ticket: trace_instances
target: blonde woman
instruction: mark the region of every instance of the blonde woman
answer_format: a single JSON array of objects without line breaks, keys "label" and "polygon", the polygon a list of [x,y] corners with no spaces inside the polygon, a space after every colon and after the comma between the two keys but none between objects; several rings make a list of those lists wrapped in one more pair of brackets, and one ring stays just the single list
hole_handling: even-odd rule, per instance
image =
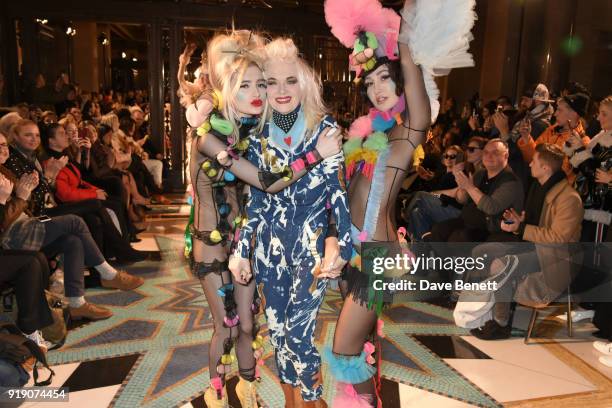
[{"label": "blonde woman", "polygon": [[[210,41],[207,48],[209,80],[213,93],[195,100],[200,117],[197,131],[192,143],[189,168],[194,197],[193,223],[190,227],[194,273],[200,280],[213,317],[214,330],[209,351],[210,388],[205,392],[205,401],[208,407],[227,407],[227,394],[224,388],[224,378],[233,360],[231,349],[235,344],[240,376],[236,391],[243,407],[256,407],[255,380],[257,376],[256,360],[261,354],[261,338],[256,337],[258,328],[253,316],[259,308],[255,293],[255,282],[249,279],[232,280],[227,263],[230,246],[237,227],[241,225],[239,213],[241,199],[240,190],[236,185],[238,179],[263,190],[278,191],[306,173],[305,166],[292,172],[288,166],[276,172],[262,171],[241,156],[248,144],[247,139],[250,132],[254,131],[264,107],[266,95],[266,83],[262,75],[259,56],[264,44],[262,38],[250,31],[237,31],[227,34],[219,34]],[[327,157],[339,151],[340,135],[327,138],[309,151],[313,157]]]},{"label": "blonde woman", "polygon": [[[350,256],[350,221],[344,185],[343,156],[341,152],[317,164],[308,151],[323,138],[326,126],[335,126],[335,120],[326,114],[321,95],[321,84],[316,74],[298,55],[298,50],[291,39],[279,38],[266,45],[264,72],[267,83],[267,108],[261,134],[251,137],[248,158],[260,167],[271,170],[289,165],[296,170],[306,166],[312,169],[308,174],[280,193],[272,195],[253,188],[247,210],[249,221],[241,231],[240,240],[229,266],[236,280],[249,279],[251,275],[249,258],[252,254],[256,280],[265,300],[265,310],[279,374],[287,406],[326,406],[322,398],[320,356],[314,344],[314,336],[317,314],[322,302],[329,278],[337,277],[326,271],[328,265],[333,264],[333,269],[339,270]],[[327,235],[340,247],[324,251]],[[255,237],[255,247],[251,255],[249,246],[253,233]],[[329,207],[332,211],[337,226],[331,221]],[[328,257],[322,265],[321,254]]]}]

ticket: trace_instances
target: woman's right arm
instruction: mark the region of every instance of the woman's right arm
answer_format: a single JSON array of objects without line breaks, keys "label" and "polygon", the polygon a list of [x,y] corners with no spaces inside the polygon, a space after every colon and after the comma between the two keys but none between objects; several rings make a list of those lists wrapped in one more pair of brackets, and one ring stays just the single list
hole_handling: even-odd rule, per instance
[{"label": "woman's right arm", "polygon": [[[341,146],[341,136],[338,132],[331,135],[328,133],[319,137],[319,141],[316,148],[308,153],[301,163],[293,167],[290,178],[283,179],[283,173],[274,173],[260,169],[254,165],[244,157],[240,157],[236,159],[228,159],[228,164],[224,166],[226,170],[230,171],[237,177],[251,186],[263,191],[270,193],[276,193],[287,187],[306,174],[311,167],[321,162],[324,158],[329,157],[340,152]],[[202,136],[199,136],[198,147],[199,152],[214,160],[218,157],[227,157],[227,146],[212,134],[208,133]],[[329,128],[328,132],[333,132],[334,128]],[[226,164],[223,160],[221,164]]]}]

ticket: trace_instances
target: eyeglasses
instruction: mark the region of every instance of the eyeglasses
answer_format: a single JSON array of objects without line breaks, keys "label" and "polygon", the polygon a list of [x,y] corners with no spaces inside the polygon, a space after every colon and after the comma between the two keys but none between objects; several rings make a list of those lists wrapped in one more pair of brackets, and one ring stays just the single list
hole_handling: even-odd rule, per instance
[{"label": "eyeglasses", "polygon": [[6,143],[2,143],[1,145],[0,143],[0,148],[3,148],[8,149],[9,147],[10,146]]},{"label": "eyeglasses", "polygon": [[455,154],[444,154],[443,157],[444,159],[453,160],[457,158],[457,155]]},{"label": "eyeglasses", "polygon": [[465,149],[469,152],[472,153],[476,151],[477,150],[483,150],[479,147],[475,146],[469,146]]}]

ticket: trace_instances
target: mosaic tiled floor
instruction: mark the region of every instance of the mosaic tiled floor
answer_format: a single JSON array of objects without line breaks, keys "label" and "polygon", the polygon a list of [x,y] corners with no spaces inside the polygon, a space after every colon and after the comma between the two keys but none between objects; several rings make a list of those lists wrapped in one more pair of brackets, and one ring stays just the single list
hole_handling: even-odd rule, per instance
[{"label": "mosaic tiled floor", "polygon": [[[71,331],[64,347],[49,354],[49,359],[58,374],[52,385],[71,387],[71,406],[160,407],[205,406],[201,396],[208,384],[207,352],[213,326],[199,282],[191,277],[182,256],[181,226],[166,220],[150,226],[143,243],[160,249],[162,262],[147,261],[130,267],[130,271],[145,278],[146,284],[132,292],[88,290],[87,299],[111,307],[115,315],[108,320],[84,325]],[[382,343],[384,361],[382,366],[384,407],[447,407],[520,405],[528,399],[530,404],[558,396],[592,395],[598,401],[612,394],[610,378],[590,366],[575,368],[582,360],[568,350],[573,346],[524,346],[520,338],[499,342],[481,342],[453,324],[451,309],[427,303],[411,303],[394,306],[385,313],[385,338]],[[271,349],[269,345],[258,391],[262,407],[284,407],[282,393],[276,378]],[[318,348],[331,342],[341,301],[337,292],[329,291],[321,311],[317,331]],[[332,380],[324,369],[325,401],[331,401],[334,390]],[[230,402],[234,408],[239,406],[230,390]],[[260,319],[265,334],[265,320]],[[26,406],[45,406],[39,403]]]}]

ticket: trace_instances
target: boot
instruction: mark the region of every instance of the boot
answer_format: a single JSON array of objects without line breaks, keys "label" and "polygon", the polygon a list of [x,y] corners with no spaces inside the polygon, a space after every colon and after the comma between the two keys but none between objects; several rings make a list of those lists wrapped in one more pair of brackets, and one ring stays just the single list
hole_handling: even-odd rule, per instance
[{"label": "boot", "polygon": [[235,389],[237,396],[240,402],[242,408],[258,408],[257,399],[256,388],[256,384],[254,381],[250,382],[240,378],[240,379]]},{"label": "boot", "polygon": [[295,406],[294,397],[294,388],[291,384],[281,383],[281,387],[285,398],[285,408],[292,408]]},{"label": "boot", "polygon": [[[225,385],[221,389],[221,381],[218,377],[211,379],[211,384],[204,394],[204,398],[207,408],[229,408],[228,399]],[[221,390],[221,398],[218,398],[218,394],[217,390]]]}]

